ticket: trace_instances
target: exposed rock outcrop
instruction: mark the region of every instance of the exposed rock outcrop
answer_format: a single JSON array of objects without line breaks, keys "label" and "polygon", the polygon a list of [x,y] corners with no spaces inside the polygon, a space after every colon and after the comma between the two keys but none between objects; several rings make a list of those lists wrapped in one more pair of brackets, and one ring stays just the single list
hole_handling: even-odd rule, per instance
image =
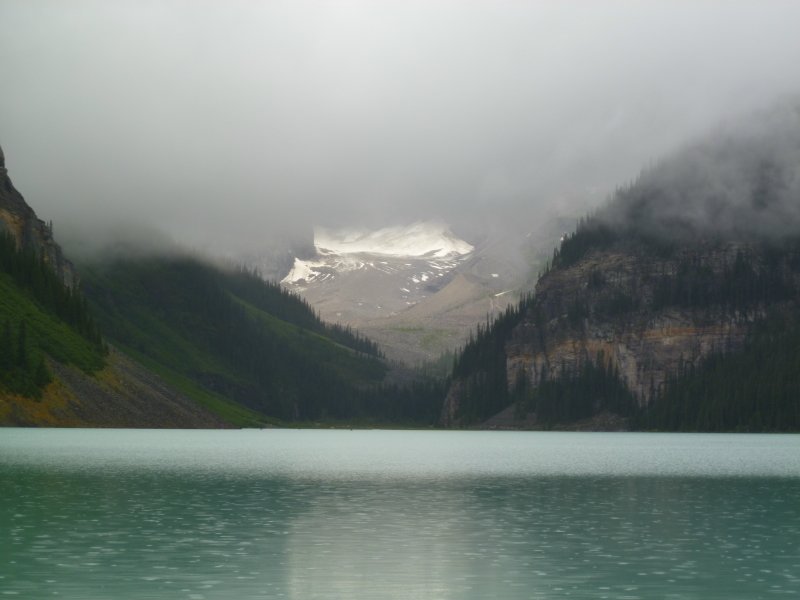
[{"label": "exposed rock outcrop", "polygon": [[[634,182],[617,190],[607,204],[580,222],[575,232],[563,237],[553,256],[552,268],[538,281],[534,298],[478,335],[457,360],[441,419],[448,426],[473,426],[502,412],[512,402],[527,410],[535,406],[553,426],[601,413],[605,402],[622,412],[637,413],[635,405],[654,407],[669,396],[670,382],[687,381],[711,364],[703,360],[713,354],[746,353],[757,332],[775,321],[783,321],[791,336],[800,321],[800,109],[795,101],[722,127],[642,172]],[[747,401],[740,399],[735,419],[720,417],[731,391],[716,382],[715,394],[705,393],[718,427],[760,428],[762,422],[755,399],[761,392],[752,383],[764,373],[742,374],[741,385],[748,384]],[[776,407],[795,397],[788,350],[780,373],[782,390],[773,390],[771,405],[762,409],[782,414]],[[705,428],[709,421],[692,416],[691,422],[670,421],[669,426]],[[698,402],[686,388],[681,393],[685,402]],[[770,426],[777,430],[783,426],[773,418]],[[753,323],[775,316],[757,327]]]},{"label": "exposed rock outcrop", "polygon": [[611,364],[640,403],[645,404],[661,391],[668,376],[690,366],[698,366],[701,360],[713,352],[738,351],[743,345],[750,323],[763,315],[764,307],[755,306],[744,312],[714,304],[700,308],[670,304],[659,307],[658,288],[664,278],[674,278],[685,262],[691,260],[697,271],[704,271],[709,282],[722,280],[744,248],[734,243],[704,252],[686,252],[666,259],[608,251],[594,252],[570,268],[554,271],[543,278],[537,288],[537,307],[527,315],[515,329],[506,349],[509,386],[513,385],[522,372],[532,386],[538,386],[544,378],[557,378],[568,372],[575,372],[582,362],[603,360]]},{"label": "exposed rock outcrop", "polygon": [[[800,250],[778,252],[764,244],[740,242],[702,243],[661,255],[642,243],[616,244],[607,248],[595,248],[573,264],[551,270],[537,283],[535,299],[523,313],[505,342],[506,378],[509,391],[523,382],[531,390],[544,382],[577,374],[587,361],[614,370],[641,407],[649,404],[662,393],[668,379],[700,365],[710,354],[736,352],[743,348],[753,323],[776,311],[797,311],[798,299],[794,291],[800,288]],[[476,425],[464,421],[460,405],[468,393],[466,381],[455,379],[443,405],[441,420],[445,426]]]},{"label": "exposed rock outcrop", "polygon": [[111,348],[107,366],[91,377],[73,367],[50,361],[49,367],[57,377],[45,389],[40,399],[22,397],[0,391],[0,426],[95,427],[201,428],[221,428],[230,427],[223,420],[176,390],[158,376]]},{"label": "exposed rock outcrop", "polygon": [[52,226],[39,219],[34,211],[26,202],[23,197],[14,187],[9,177],[2,148],[0,148],[0,232],[9,232],[17,242],[18,247],[31,250],[41,256],[53,269],[68,287],[75,287],[78,283],[78,276],[71,262],[65,258],[60,247],[53,238]]}]

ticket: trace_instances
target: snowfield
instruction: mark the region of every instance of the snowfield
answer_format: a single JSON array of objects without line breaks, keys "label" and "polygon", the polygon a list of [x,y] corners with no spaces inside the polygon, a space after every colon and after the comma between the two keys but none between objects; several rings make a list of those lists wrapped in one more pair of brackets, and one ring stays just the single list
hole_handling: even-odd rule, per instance
[{"label": "snowfield", "polygon": [[473,251],[473,246],[454,236],[446,225],[434,222],[417,222],[410,225],[383,228],[375,231],[351,230],[333,231],[322,228],[315,229],[315,245],[320,253],[351,254],[360,253],[400,257],[418,257],[429,256],[435,258],[442,258],[467,255]]},{"label": "snowfield", "polygon": [[515,291],[528,274],[527,262],[518,262],[520,239],[504,235],[497,237],[478,237],[474,246],[454,234],[447,225],[433,221],[419,221],[409,225],[367,230],[337,230],[317,228],[314,233],[314,254],[294,259],[293,269],[283,278],[283,286],[304,297],[324,319],[353,327],[377,342],[391,360],[411,365],[438,359],[444,352],[451,351],[464,343],[475,324],[500,313],[517,300]]},{"label": "snowfield", "polygon": [[[292,269],[281,282],[296,285],[319,283],[330,280],[341,274],[368,269],[376,270],[388,274],[407,269],[424,267],[425,271],[406,274],[413,283],[425,282],[432,277],[439,277],[454,268],[474,250],[473,246],[455,236],[446,225],[434,222],[417,222],[407,226],[388,227],[373,231],[357,230],[343,230],[335,231],[322,228],[315,229],[314,243],[317,254],[316,259],[306,260],[296,258]],[[407,261],[413,259],[412,263],[404,262],[398,265],[397,260]]]}]

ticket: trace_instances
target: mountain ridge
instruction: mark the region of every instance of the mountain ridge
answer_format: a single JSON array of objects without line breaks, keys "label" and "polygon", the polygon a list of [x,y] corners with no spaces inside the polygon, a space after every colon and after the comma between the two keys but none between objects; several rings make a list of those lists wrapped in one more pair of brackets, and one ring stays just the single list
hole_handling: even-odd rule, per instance
[{"label": "mountain ridge", "polygon": [[81,245],[81,279],[52,236],[52,227],[43,222],[12,185],[2,160],[3,193],[0,197],[0,425],[131,427],[223,427],[342,421],[430,423],[435,419],[435,401],[442,393],[439,383],[408,372],[391,374],[376,344],[349,327],[326,323],[305,302],[277,284],[264,281],[256,272],[201,258],[156,236],[157,244],[139,246],[129,232],[100,249],[98,243]]},{"label": "mountain ridge", "polygon": [[40,219],[16,189],[10,179],[5,162],[5,156],[0,146],[0,232],[4,231],[9,233],[14,239],[18,248],[33,251],[42,256],[45,261],[57,274],[66,286],[71,288],[76,287],[79,281],[77,273],[72,263],[65,257],[61,248],[56,242],[53,236],[53,226]]},{"label": "mountain ridge", "polygon": [[[664,398],[675,396],[691,378],[749,351],[763,323],[772,318],[785,319],[787,341],[800,317],[800,169],[794,159],[800,155],[800,111],[793,107],[787,114],[761,116],[738,133],[731,129],[669,158],[617,192],[610,203],[582,221],[574,233],[565,236],[535,288],[535,294],[492,325],[480,330],[457,359],[453,380],[443,406],[441,421],[446,427],[475,426],[513,406],[514,420],[504,419],[506,426],[545,428],[561,427],[611,410],[634,428],[776,429],[800,427],[800,401],[787,392],[800,384],[791,368],[773,376],[785,386],[760,396],[745,380],[739,386],[755,395],[725,402],[714,389],[703,389],[695,399],[702,414],[684,409],[684,418],[656,419],[652,407],[660,405],[662,414],[674,414],[663,406]],[[760,413],[789,415],[779,423]],[[781,227],[765,227],[774,221],[773,208],[780,217]],[[729,371],[731,378],[746,378],[748,374]],[[776,333],[776,347],[788,347]]]},{"label": "mountain ridge", "polygon": [[300,294],[329,321],[350,325],[380,343],[391,360],[411,365],[437,360],[464,342],[470,328],[486,316],[502,310],[516,298],[516,293],[525,278],[516,258],[517,248],[507,252],[509,236],[502,239],[485,239],[474,244],[458,238],[445,223],[419,221],[409,225],[388,227],[376,230],[345,230],[334,232],[318,229],[315,240],[316,256],[296,259],[293,270],[282,280],[283,285]]}]

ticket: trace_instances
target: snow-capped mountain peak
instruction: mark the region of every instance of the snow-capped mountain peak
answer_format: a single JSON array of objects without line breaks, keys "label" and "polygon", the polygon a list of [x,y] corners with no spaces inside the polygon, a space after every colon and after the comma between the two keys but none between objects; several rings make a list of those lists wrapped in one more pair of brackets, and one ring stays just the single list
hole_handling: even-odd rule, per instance
[{"label": "snow-capped mountain peak", "polygon": [[407,226],[386,227],[378,230],[332,230],[316,227],[314,244],[318,255],[315,259],[307,260],[296,258],[292,269],[283,280],[284,284],[305,285],[329,281],[342,274],[354,271],[370,270],[385,274],[400,273],[412,284],[420,284],[434,278],[441,278],[472,252],[474,246],[455,236],[445,224],[434,222],[417,222]]},{"label": "snow-capped mountain peak", "polygon": [[410,363],[437,358],[441,352],[461,344],[473,325],[488,314],[494,315],[515,301],[516,273],[512,267],[516,246],[504,236],[500,244],[483,237],[476,247],[456,236],[446,225],[439,222],[417,222],[409,225],[386,227],[380,229],[335,231],[319,228],[315,230],[314,255],[303,249],[283,282],[284,286],[301,295],[327,320],[351,326],[381,343],[390,358]]},{"label": "snow-capped mountain peak", "polygon": [[315,231],[315,245],[321,254],[372,254],[396,257],[418,257],[427,256],[439,258],[462,256],[474,251],[472,245],[456,237],[445,224],[433,222],[417,222],[407,226],[388,227],[372,231],[358,230],[334,231],[319,227]]}]

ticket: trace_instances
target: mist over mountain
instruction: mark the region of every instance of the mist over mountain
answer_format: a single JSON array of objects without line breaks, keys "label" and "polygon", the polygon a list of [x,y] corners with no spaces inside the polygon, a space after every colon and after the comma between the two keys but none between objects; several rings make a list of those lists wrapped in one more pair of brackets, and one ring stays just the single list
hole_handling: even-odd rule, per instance
[{"label": "mist over mountain", "polygon": [[[694,3],[605,1],[596,3],[277,0],[273,2],[48,0],[0,2],[0,138],[16,183],[36,207],[35,228],[21,228],[16,209],[5,212],[13,239],[59,240],[78,263],[104,269],[111,264],[148,267],[139,305],[128,304],[136,278],[109,268],[92,297],[107,327],[118,326],[116,307],[138,314],[139,325],[117,329],[123,338],[151,351],[172,330],[171,358],[183,369],[184,343],[226,347],[226,356],[199,356],[193,372],[179,374],[206,385],[209,363],[223,371],[226,394],[259,388],[256,406],[286,418],[332,414],[303,391],[304,402],[280,404],[281,389],[258,364],[243,361],[241,342],[221,320],[205,338],[207,298],[236,318],[243,336],[262,330],[252,341],[274,365],[284,358],[271,334],[288,329],[222,285],[231,264],[245,265],[253,290],[263,284],[281,298],[280,280],[314,304],[306,310],[384,345],[386,357],[414,363],[461,345],[484,322],[459,359],[451,406],[458,413],[458,384],[468,391],[466,421],[485,416],[500,406],[468,404],[489,390],[504,402],[519,378],[534,387],[554,374],[552,356],[563,358],[562,376],[595,381],[619,402],[627,389],[640,402],[661,398],[680,364],[702,369],[711,347],[742,353],[772,342],[770,330],[755,342],[751,328],[779,304],[790,312],[797,285],[794,234],[800,225],[798,116],[800,4],[786,0]],[[202,258],[204,297],[187,293],[162,267],[185,253]],[[337,414],[368,414],[366,397],[334,369],[316,382],[320,390],[341,381],[355,403]],[[163,324],[163,292],[169,290],[171,316]],[[305,330],[292,339],[302,363]],[[527,295],[542,270],[535,302]],[[198,302],[188,320],[182,302]],[[10,265],[20,260],[9,241]]]},{"label": "mist over mountain", "polygon": [[0,136],[18,185],[64,237],[90,238],[105,230],[140,222],[206,254],[272,256],[297,243],[311,244],[313,227],[378,229],[417,221],[442,220],[470,244],[505,230],[524,235],[535,221],[583,213],[650,162],[717,122],[761,108],[800,90],[798,71],[800,4],[783,1],[632,2],[560,3],[425,1],[343,3],[308,0],[143,3],[136,0],[78,2],[6,0],[0,6]]},{"label": "mist over mountain", "polygon": [[628,231],[633,235],[651,235],[667,240],[689,241],[698,237],[782,238],[800,232],[800,102],[787,103],[721,126],[707,136],[645,170],[631,185],[619,190],[607,207],[601,208],[597,214],[597,223]]},{"label": "mist over mountain", "polygon": [[800,165],[800,114],[797,104],[788,103],[724,125],[644,171],[638,179],[617,191],[608,203],[580,221],[575,231],[564,236],[532,293],[492,323],[479,328],[456,359],[452,383],[442,411],[442,423],[453,426],[553,428],[788,431],[800,427],[799,373],[796,366],[800,351]]}]

